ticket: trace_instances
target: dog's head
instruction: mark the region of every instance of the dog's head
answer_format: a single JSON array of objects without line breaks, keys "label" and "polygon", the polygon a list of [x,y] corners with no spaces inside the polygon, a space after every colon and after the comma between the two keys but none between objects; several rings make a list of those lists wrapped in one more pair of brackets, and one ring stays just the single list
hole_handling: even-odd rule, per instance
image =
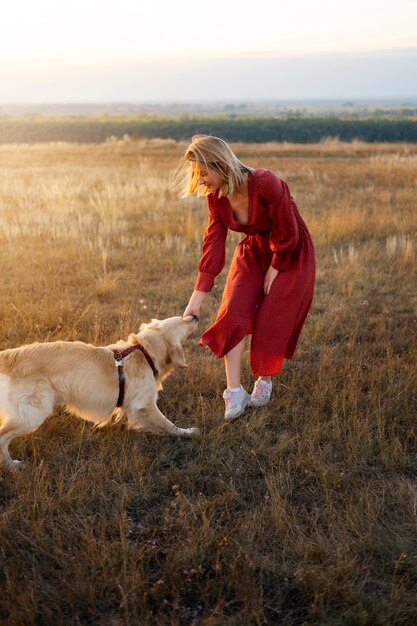
[{"label": "dog's head", "polygon": [[142,324],[138,335],[131,335],[129,338],[133,343],[142,342],[151,344],[152,352],[157,351],[159,358],[164,360],[166,365],[170,368],[175,367],[187,367],[184,352],[182,345],[186,338],[196,329],[198,322],[198,317],[191,315],[186,317],[173,317],[162,320],[153,319],[150,323]]}]

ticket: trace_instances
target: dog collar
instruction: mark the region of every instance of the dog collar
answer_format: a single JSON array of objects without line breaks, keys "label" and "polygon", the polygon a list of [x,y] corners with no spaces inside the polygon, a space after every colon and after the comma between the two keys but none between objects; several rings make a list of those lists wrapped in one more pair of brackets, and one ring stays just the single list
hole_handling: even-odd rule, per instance
[{"label": "dog collar", "polygon": [[119,394],[116,407],[120,407],[123,405],[125,388],[125,378],[123,360],[126,356],[135,351],[140,350],[143,354],[152,370],[155,377],[157,376],[158,372],[152,359],[150,355],[142,345],[138,343],[128,348],[121,352],[115,350],[113,353],[115,360],[115,365],[118,371],[119,379]]}]

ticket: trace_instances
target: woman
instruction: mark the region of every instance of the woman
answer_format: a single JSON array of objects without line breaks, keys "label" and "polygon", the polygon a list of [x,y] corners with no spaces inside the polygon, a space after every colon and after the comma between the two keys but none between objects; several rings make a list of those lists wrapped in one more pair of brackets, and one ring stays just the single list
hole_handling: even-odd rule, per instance
[{"label": "woman", "polygon": [[[225,264],[225,240],[229,229],[246,234],[236,248],[227,278],[222,300],[215,322],[201,337],[200,344],[207,345],[220,358],[224,357],[227,383],[224,393],[226,420],[234,419],[243,413],[247,406],[263,406],[269,401],[272,391],[271,376],[280,373],[284,358],[292,358],[303,325],[312,302],[315,276],[315,258],[313,245],[307,227],[299,214],[286,183],[269,169],[255,169],[242,163],[222,139],[212,136],[194,136],[180,163],[179,182],[183,197],[196,193],[207,196],[209,222],[204,234],[202,255],[198,264],[198,275],[194,291],[184,312],[184,316],[192,314],[199,316],[203,302]],[[251,396],[242,388],[240,376],[245,337],[251,333],[251,371],[257,378]]]}]

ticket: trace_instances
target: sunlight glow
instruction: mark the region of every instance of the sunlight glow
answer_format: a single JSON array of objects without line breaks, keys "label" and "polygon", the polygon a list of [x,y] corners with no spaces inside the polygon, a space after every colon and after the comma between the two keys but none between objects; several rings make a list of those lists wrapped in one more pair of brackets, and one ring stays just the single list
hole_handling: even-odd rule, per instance
[{"label": "sunlight glow", "polygon": [[79,0],[57,2],[53,0],[14,0],[3,11],[0,27],[0,64],[20,65],[41,61],[54,65],[61,63],[82,64],[86,62],[136,62],[166,59],[194,59],[269,55],[274,54],[298,54],[328,52],[350,52],[382,48],[411,47],[417,45],[417,3],[413,0],[398,0],[393,11],[392,1],[354,0],[348,3],[335,0],[298,1],[284,4],[276,0],[263,0],[245,5],[237,1],[212,0],[206,3],[197,3],[190,0],[141,2],[137,0]]},{"label": "sunlight glow", "polygon": [[214,0],[204,3],[187,0],[61,0],[9,0],[0,20],[0,102],[37,101],[148,99],[258,97],[322,97],[326,94],[351,95],[355,93],[411,95],[416,90],[409,76],[414,74],[417,45],[417,2],[413,0],[397,0],[394,10],[392,0],[298,0],[283,3],[279,0],[263,0],[246,4],[239,0]]}]

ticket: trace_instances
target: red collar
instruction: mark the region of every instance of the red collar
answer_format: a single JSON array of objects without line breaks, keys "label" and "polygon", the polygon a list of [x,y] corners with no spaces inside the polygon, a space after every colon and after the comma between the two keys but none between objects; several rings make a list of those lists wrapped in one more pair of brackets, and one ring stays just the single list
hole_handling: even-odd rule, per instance
[{"label": "red collar", "polygon": [[132,352],[139,350],[142,352],[151,368],[155,377],[157,376],[158,372],[150,355],[142,345],[138,343],[128,348],[121,352],[115,351],[113,352],[115,360],[115,366],[117,367],[119,376],[119,394],[117,403],[116,407],[122,407],[124,398],[125,378],[123,362],[123,359]]}]

